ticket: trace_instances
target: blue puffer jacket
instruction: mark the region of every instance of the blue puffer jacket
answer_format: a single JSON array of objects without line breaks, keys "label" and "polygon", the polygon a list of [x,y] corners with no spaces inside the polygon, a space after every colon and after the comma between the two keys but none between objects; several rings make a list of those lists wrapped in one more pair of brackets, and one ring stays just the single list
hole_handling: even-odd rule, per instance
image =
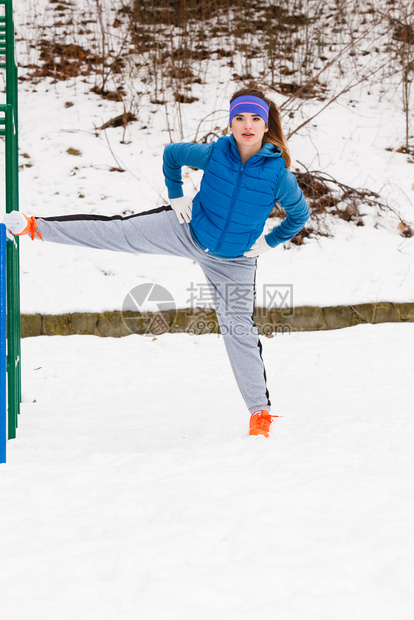
[{"label": "blue puffer jacket", "polygon": [[287,170],[279,149],[270,143],[265,143],[261,150],[243,164],[234,137],[221,137],[217,142],[207,145],[183,143],[169,145],[165,148],[163,170],[170,199],[183,196],[182,190],[181,167],[185,164],[205,171],[198,194],[194,197],[191,227],[192,233],[195,239],[202,248],[214,255],[227,258],[235,258],[243,255],[254,243],[261,234],[271,210],[278,200],[287,213],[286,219],[270,233],[266,237],[267,243],[274,247],[291,238],[302,229],[309,216],[309,212],[306,202],[293,174]]}]

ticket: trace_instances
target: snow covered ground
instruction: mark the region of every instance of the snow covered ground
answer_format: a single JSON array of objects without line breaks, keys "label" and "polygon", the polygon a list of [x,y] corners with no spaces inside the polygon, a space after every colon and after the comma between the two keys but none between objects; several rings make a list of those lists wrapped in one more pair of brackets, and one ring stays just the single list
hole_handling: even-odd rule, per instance
[{"label": "snow covered ground", "polygon": [[412,390],[412,356],[414,332],[413,324],[362,325],[338,331],[286,334],[263,340],[269,382],[276,418],[270,439],[247,437],[248,417],[232,376],[220,336],[164,335],[158,338],[131,336],[116,340],[85,336],[32,338],[23,340],[23,400],[18,439],[8,443],[8,464],[0,469],[0,585],[2,618],[9,620],[195,620],[273,620],[411,620],[414,616],[412,585],[414,577],[414,494]]}]

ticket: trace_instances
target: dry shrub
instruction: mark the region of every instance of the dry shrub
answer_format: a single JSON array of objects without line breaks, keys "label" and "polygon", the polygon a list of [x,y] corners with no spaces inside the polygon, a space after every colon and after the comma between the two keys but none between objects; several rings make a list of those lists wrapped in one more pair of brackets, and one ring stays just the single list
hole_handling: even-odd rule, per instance
[{"label": "dry shrub", "polygon": [[[325,173],[307,170],[303,172],[296,168],[294,172],[299,186],[302,190],[309,206],[310,214],[310,219],[305,228],[292,239],[293,244],[302,245],[305,239],[311,237],[331,237],[329,218],[337,218],[358,226],[364,226],[363,216],[360,209],[362,205],[376,207],[378,211],[390,210],[390,207],[381,201],[379,195],[367,189],[356,189],[342,183]],[[284,219],[285,213],[282,207],[277,203],[269,216]],[[404,236],[410,236],[411,228],[399,228]]]},{"label": "dry shrub", "polygon": [[97,55],[85,49],[81,46],[73,43],[69,44],[62,44],[43,39],[39,42],[40,52],[40,59],[42,63],[39,67],[35,67],[34,71],[30,74],[29,78],[50,77],[59,80],[65,80],[82,75],[88,75],[101,60]]}]

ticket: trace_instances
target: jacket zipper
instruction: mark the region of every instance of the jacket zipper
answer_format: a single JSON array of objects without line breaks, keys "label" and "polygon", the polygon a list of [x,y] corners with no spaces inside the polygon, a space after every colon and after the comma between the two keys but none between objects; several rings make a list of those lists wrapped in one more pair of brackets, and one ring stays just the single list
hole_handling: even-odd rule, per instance
[{"label": "jacket zipper", "polygon": [[220,237],[214,250],[216,252],[220,249],[228,229],[234,207],[239,191],[241,178],[244,172],[244,164],[242,164],[237,177],[235,186],[227,216],[222,233]]}]

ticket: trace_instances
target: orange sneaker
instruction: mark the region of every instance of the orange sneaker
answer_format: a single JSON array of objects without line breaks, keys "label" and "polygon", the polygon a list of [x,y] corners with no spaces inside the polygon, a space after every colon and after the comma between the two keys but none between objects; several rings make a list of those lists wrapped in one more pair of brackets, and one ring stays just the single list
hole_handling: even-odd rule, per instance
[{"label": "orange sneaker", "polygon": [[273,422],[272,418],[279,417],[279,416],[271,416],[267,410],[260,410],[252,414],[250,420],[250,428],[249,435],[262,435],[265,437],[269,437],[269,432],[270,426]]}]

